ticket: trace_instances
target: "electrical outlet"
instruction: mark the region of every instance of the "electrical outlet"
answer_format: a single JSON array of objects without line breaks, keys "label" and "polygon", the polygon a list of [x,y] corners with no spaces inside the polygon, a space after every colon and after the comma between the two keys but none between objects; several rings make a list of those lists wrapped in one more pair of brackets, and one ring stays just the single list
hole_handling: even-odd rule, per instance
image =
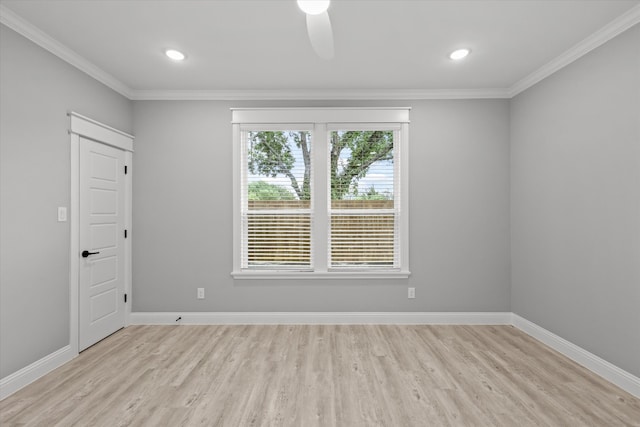
[{"label": "electrical outlet", "polygon": [[408,298],[410,299],[414,299],[415,297],[415,288],[411,287],[409,288],[408,289]]},{"label": "electrical outlet", "polygon": [[204,288],[197,288],[197,299],[204,299],[205,297],[205,292]]}]

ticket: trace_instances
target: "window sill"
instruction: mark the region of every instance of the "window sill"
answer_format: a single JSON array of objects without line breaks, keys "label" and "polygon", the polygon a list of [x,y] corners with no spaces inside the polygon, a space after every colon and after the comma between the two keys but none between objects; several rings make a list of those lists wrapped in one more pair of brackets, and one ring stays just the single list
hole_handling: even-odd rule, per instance
[{"label": "window sill", "polygon": [[234,279],[243,280],[280,280],[293,279],[297,280],[302,279],[319,279],[323,280],[327,279],[331,280],[338,279],[342,280],[347,279],[408,279],[411,273],[408,271],[332,271],[325,272],[282,271],[235,271],[230,274]]}]

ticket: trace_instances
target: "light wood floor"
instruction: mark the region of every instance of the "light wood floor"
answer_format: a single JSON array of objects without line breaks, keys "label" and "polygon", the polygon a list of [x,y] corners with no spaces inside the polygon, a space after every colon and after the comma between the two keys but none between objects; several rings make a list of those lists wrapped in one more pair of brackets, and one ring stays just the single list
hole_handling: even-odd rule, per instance
[{"label": "light wood floor", "polygon": [[121,331],[82,353],[78,358],[0,402],[0,426],[119,426],[134,425],[157,426],[454,426],[640,426],[640,400],[605,381],[511,326],[320,326],[286,325],[278,326],[133,326]]}]

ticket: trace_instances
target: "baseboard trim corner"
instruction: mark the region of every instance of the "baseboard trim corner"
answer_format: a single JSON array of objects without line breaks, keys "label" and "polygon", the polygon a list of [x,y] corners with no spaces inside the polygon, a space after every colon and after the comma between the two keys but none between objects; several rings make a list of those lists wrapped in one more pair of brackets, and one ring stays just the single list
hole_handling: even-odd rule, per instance
[{"label": "baseboard trim corner", "polygon": [[180,324],[209,325],[232,324],[378,324],[453,324],[476,325],[511,325],[511,313],[507,312],[132,312],[131,317],[131,325],[176,325]]},{"label": "baseboard trim corner", "polygon": [[70,344],[60,349],[5,377],[0,380],[0,400],[2,400],[57,368],[70,361],[77,356],[72,350]]},{"label": "baseboard trim corner", "polygon": [[549,331],[526,319],[514,313],[512,315],[512,324],[517,328],[581,365],[636,397],[640,398],[640,379],[632,374],[595,355],[584,349]]}]

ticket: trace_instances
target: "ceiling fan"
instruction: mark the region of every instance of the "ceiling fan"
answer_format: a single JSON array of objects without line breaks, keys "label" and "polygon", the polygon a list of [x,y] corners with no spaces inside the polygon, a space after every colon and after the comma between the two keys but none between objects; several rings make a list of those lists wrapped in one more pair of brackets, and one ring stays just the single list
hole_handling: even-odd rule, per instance
[{"label": "ceiling fan", "polygon": [[307,29],[308,34],[311,44],[317,55],[323,59],[329,60],[333,58],[334,54],[334,48],[333,35],[331,23],[327,10],[331,0],[297,0],[298,5],[301,10],[305,12]]}]

